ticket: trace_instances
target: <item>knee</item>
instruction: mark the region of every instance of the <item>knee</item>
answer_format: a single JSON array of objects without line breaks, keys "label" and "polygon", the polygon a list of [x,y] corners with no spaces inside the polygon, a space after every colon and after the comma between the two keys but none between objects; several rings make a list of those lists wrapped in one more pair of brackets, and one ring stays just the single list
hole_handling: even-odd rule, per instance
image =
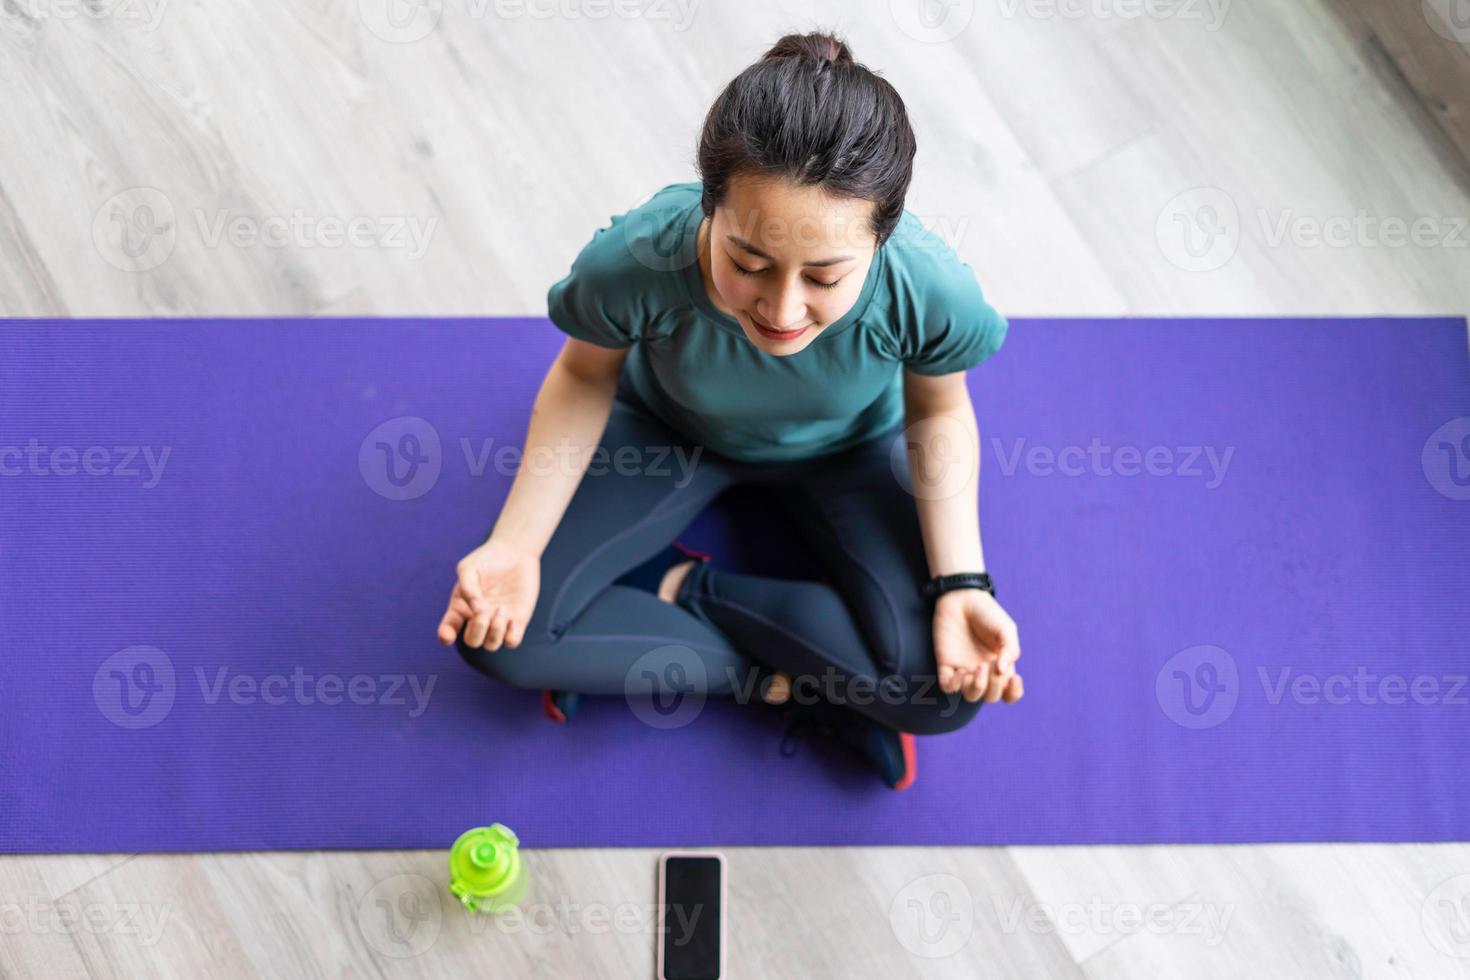
[{"label": "knee", "polygon": [[898,693],[900,702],[896,712],[895,725],[899,730],[918,735],[936,735],[954,732],[969,724],[979,712],[983,702],[978,700],[974,702],[966,701],[961,692],[945,692],[940,689],[937,679],[933,674],[923,675],[892,675],[888,680],[893,690]]},{"label": "knee", "polygon": [[462,632],[456,636],[455,648],[466,663],[477,671],[492,676],[496,676],[490,664],[490,652],[480,648],[472,648],[466,642]]},{"label": "knee", "polygon": [[934,735],[952,733],[968,725],[978,714],[983,701],[967,702],[959,692],[948,694],[941,692],[937,704],[933,707],[922,711],[918,716],[918,725],[923,726],[909,729],[913,734]]},{"label": "knee", "polygon": [[893,658],[898,668],[882,679],[880,692],[886,695],[893,726],[902,731],[922,735],[937,735],[957,731],[971,722],[979,712],[983,701],[966,701],[961,691],[945,692],[940,688],[930,616],[925,615],[908,623],[903,643],[896,645]]},{"label": "knee", "polygon": [[534,643],[524,639],[519,647],[511,648],[502,645],[498,650],[491,651],[483,648],[472,648],[466,643],[462,634],[456,638],[455,646],[461,657],[475,670],[509,686],[520,688],[537,689],[546,686],[537,675]]}]

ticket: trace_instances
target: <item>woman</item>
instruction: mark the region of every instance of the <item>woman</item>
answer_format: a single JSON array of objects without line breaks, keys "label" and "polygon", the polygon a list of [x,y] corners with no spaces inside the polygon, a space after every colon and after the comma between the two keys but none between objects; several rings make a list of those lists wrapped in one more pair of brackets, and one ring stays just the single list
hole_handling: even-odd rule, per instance
[{"label": "woman", "polygon": [[[548,297],[551,321],[570,336],[538,391],[521,469],[488,540],[463,558],[438,635],[478,670],[516,687],[541,688],[547,713],[564,722],[584,694],[625,694],[649,679],[658,694],[669,688],[783,704],[795,727],[815,727],[859,750],[891,788],[905,789],[917,775],[913,735],[954,731],[987,703],[1022,697],[1017,627],[996,600],[984,568],[977,514],[978,437],[964,373],[1000,348],[1008,324],[985,300],[969,267],[903,208],[916,147],[903,102],[891,85],[852,59],[848,46],[829,34],[788,35],[726,87],[707,115],[698,150],[699,183],[670,185],[597,232]],[[730,572],[673,540],[712,499],[739,483],[763,486],[793,516],[829,574],[827,581],[794,581]]]}]

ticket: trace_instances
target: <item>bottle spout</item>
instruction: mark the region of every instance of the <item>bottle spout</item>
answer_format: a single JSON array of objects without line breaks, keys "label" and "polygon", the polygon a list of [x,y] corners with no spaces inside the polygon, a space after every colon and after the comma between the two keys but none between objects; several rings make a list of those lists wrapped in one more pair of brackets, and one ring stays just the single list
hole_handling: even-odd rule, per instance
[{"label": "bottle spout", "polygon": [[475,845],[470,852],[471,861],[479,868],[490,868],[494,866],[498,855],[498,850],[495,844],[488,842],[482,842]]}]

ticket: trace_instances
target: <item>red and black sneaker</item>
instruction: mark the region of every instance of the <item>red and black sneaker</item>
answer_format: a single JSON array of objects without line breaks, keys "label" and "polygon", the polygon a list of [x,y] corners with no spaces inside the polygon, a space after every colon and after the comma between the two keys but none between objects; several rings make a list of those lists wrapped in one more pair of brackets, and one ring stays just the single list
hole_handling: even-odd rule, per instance
[{"label": "red and black sneaker", "polygon": [[542,689],[542,710],[551,720],[559,724],[564,724],[578,712],[581,702],[581,694],[576,692],[555,691],[550,689]]},{"label": "red and black sneaker", "polygon": [[780,746],[781,755],[789,757],[795,753],[795,738],[809,730],[831,736],[847,746],[872,767],[887,786],[894,790],[905,790],[915,782],[917,773],[916,743],[913,735],[884,725],[852,710],[826,704],[804,705],[788,705],[789,724]]}]

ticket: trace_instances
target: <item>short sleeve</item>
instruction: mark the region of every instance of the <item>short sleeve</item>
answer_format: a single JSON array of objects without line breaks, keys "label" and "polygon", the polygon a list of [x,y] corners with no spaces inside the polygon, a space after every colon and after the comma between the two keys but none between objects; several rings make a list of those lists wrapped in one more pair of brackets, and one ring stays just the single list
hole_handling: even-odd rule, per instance
[{"label": "short sleeve", "polygon": [[631,346],[638,338],[636,319],[620,308],[618,300],[630,287],[623,258],[627,252],[625,238],[616,219],[611,225],[598,230],[576,258],[567,276],[549,288],[547,297],[549,319],[569,336],[603,347],[619,349]]},{"label": "short sleeve", "polygon": [[951,257],[925,284],[919,301],[911,305],[916,322],[905,325],[902,358],[906,369],[918,374],[937,376],[972,369],[996,353],[1003,343],[1008,330],[1008,321],[988,303],[969,265]]}]

